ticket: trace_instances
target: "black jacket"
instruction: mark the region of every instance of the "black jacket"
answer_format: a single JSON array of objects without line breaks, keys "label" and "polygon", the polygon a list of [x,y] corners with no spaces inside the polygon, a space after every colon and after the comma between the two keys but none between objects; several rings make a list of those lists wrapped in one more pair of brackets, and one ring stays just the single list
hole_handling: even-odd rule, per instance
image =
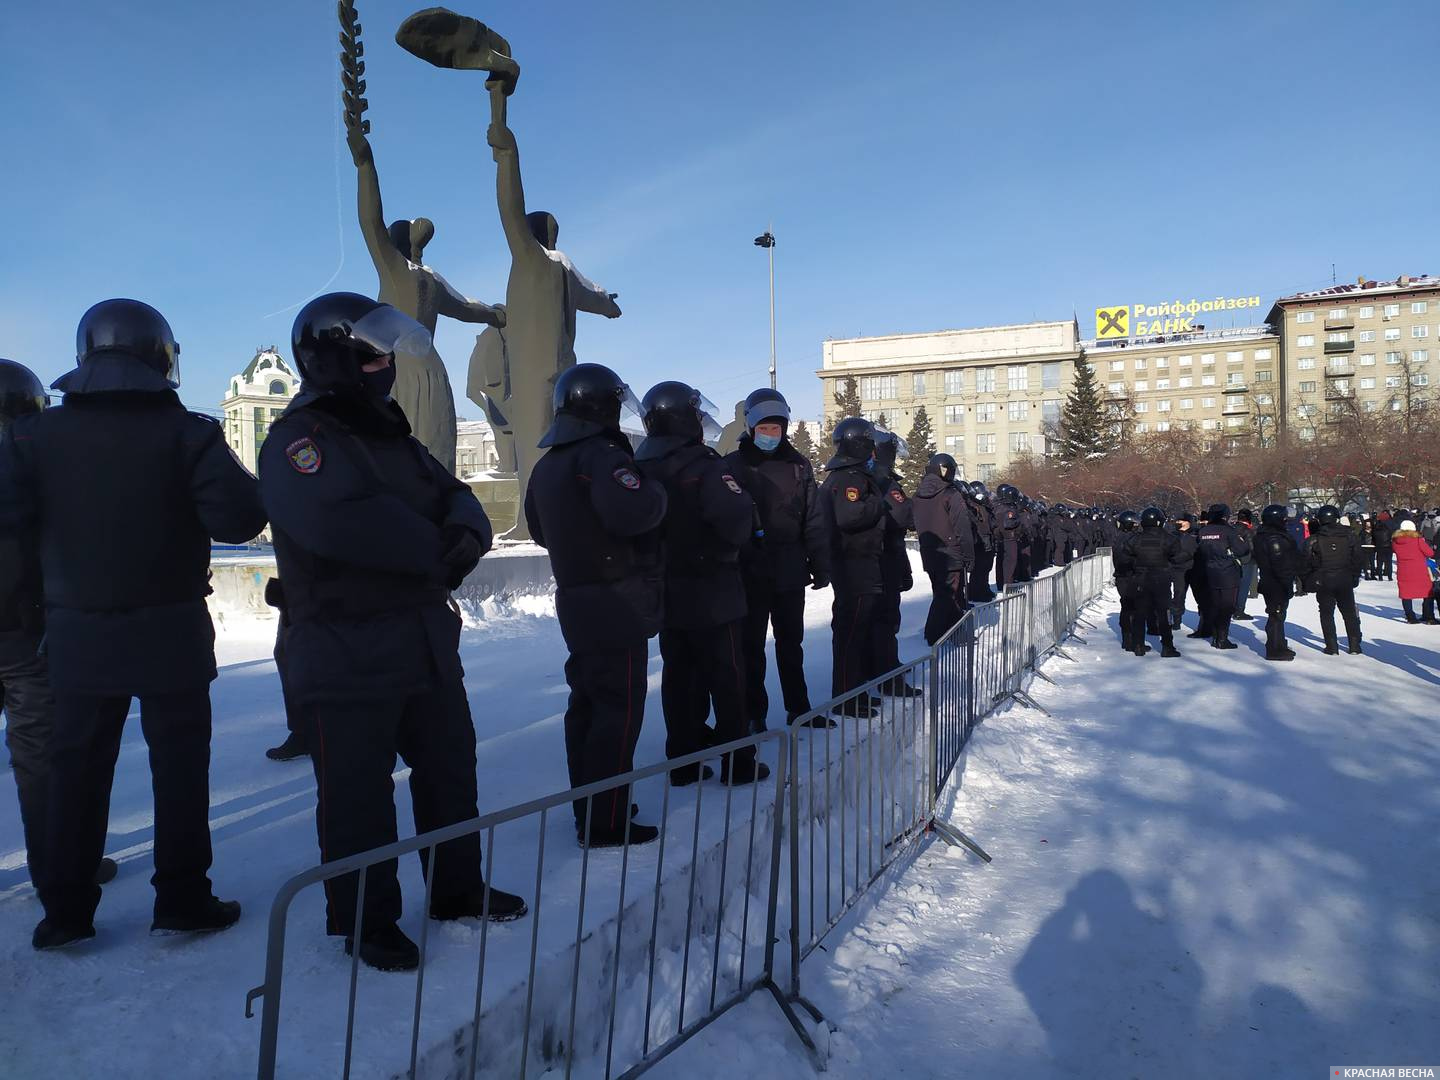
[{"label": "black jacket", "polygon": [[1195,531],[1198,544],[1196,560],[1203,568],[1205,579],[1212,587],[1226,587],[1239,584],[1242,576],[1241,560],[1249,554],[1251,545],[1245,531],[1227,523],[1215,524],[1207,523],[1199,526]]},{"label": "black jacket", "polygon": [[0,534],[0,633],[24,632],[38,638],[43,626],[43,590],[39,556],[31,537],[11,534]]},{"label": "black jacket", "polygon": [[922,478],[912,504],[922,563],[927,573],[947,573],[966,570],[973,564],[975,555],[974,528],[973,520],[964,498],[955,486],[934,473],[928,473]]},{"label": "black jacket", "polygon": [[849,595],[880,594],[883,590],[881,564],[889,515],[883,490],[875,478],[862,464],[844,462],[837,458],[829,464],[821,493],[831,551],[831,569],[834,588],[839,593]]},{"label": "black jacket", "polygon": [[1195,530],[1192,528],[1183,532],[1177,529],[1171,530],[1179,545],[1180,559],[1174,570],[1188,573],[1194,565],[1198,549],[1198,540]]},{"label": "black jacket", "polygon": [[888,516],[885,523],[881,568],[883,589],[888,593],[896,593],[910,590],[913,586],[913,576],[905,537],[914,527],[913,503],[893,476],[877,473],[877,481],[887,501]]},{"label": "black jacket", "polygon": [[669,502],[662,484],[641,474],[625,435],[598,429],[551,447],[536,464],[525,495],[524,511],[532,539],[548,549],[557,585],[556,605],[562,633],[571,651],[591,651],[632,647],[659,633],[663,619],[663,577],[660,528]]},{"label": "black jacket", "polygon": [[1259,574],[1260,585],[1263,590],[1272,583],[1289,591],[1300,568],[1299,551],[1295,542],[1284,527],[1261,525],[1254,533],[1253,558]]},{"label": "black jacket", "polygon": [[1314,590],[1318,588],[1338,589],[1352,587],[1361,574],[1364,566],[1364,553],[1353,529],[1337,524],[1319,526],[1306,542],[1302,558],[1302,565],[1305,571],[1307,588]]},{"label": "black jacket", "polygon": [[762,536],[741,550],[741,567],[746,578],[764,578],[777,590],[802,589],[813,582],[828,583],[830,550],[822,507],[812,465],[784,439],[774,453],[766,454],[757,448],[748,434],[740,438],[739,448],[724,458],[727,471],[753,499]]},{"label": "black jacket", "polygon": [[448,606],[449,586],[470,567],[448,568],[441,560],[451,542],[448,525],[474,532],[482,553],[491,545],[491,524],[468,486],[453,476],[415,439],[397,406],[383,411],[361,399],[301,394],[274,424],[259,454],[261,496],[271,521],[287,620],[287,692],[298,701],[365,699],[376,695],[409,696],[462,676],[458,655],[460,620]]},{"label": "black jacket", "polygon": [[1180,568],[1184,558],[1178,538],[1161,527],[1155,526],[1148,528],[1142,528],[1132,533],[1120,533],[1113,550],[1116,575],[1131,574],[1141,575],[1162,574],[1168,577],[1174,570]]},{"label": "black jacket", "polygon": [[755,524],[755,504],[728,469],[724,460],[710,447],[669,437],[650,438],[641,442],[636,456],[647,477],[663,484],[668,500],[663,527],[665,586],[665,629],[694,629],[720,626],[743,617],[747,607],[739,560],[740,550],[749,544]]},{"label": "black jacket", "polygon": [[186,411],[173,391],[118,390],[65,395],[61,406],[14,422],[0,447],[0,529],[37,536],[44,584],[47,654],[53,685],[78,693],[146,695],[198,689],[215,677],[214,633],[208,610],[210,540],[241,543],[254,537],[266,524],[254,479],[229,450],[217,421]]}]

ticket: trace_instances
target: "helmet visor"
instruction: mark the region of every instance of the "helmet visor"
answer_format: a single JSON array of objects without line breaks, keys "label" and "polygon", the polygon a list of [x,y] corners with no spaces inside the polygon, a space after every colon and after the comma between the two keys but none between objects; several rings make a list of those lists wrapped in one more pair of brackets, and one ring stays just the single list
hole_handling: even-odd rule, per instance
[{"label": "helmet visor", "polygon": [[696,389],[692,402],[699,415],[702,428],[702,440],[708,443],[713,443],[719,439],[724,429],[717,419],[718,410],[716,405],[702,393]]},{"label": "helmet visor", "polygon": [[349,338],[358,346],[373,353],[376,357],[394,354],[402,354],[414,357],[426,357],[431,347],[431,334],[425,327],[393,307],[381,305],[349,325]]}]

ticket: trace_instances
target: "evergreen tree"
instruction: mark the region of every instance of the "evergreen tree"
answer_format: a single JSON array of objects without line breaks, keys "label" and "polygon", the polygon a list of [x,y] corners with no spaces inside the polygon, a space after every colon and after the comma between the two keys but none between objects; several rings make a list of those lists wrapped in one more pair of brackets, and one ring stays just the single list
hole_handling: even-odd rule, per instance
[{"label": "evergreen tree", "polygon": [[911,428],[906,440],[909,457],[906,461],[899,463],[899,471],[902,487],[913,496],[924,473],[930,457],[936,453],[931,422],[924,404],[916,408]]},{"label": "evergreen tree", "polygon": [[1076,360],[1076,378],[1062,410],[1058,432],[1060,457],[1067,462],[1083,461],[1107,455],[1116,448],[1116,442],[1093,368],[1082,353]]},{"label": "evergreen tree", "polygon": [[843,381],[833,393],[835,410],[832,422],[822,430],[821,446],[817,449],[822,453],[826,452],[832,444],[832,434],[835,426],[842,419],[849,417],[857,417],[861,415],[861,401],[858,391],[858,383],[854,376],[850,376]]},{"label": "evergreen tree", "polygon": [[804,421],[798,421],[793,430],[789,433],[792,446],[803,456],[809,460],[818,475],[822,470],[825,459],[821,456],[821,452]]}]

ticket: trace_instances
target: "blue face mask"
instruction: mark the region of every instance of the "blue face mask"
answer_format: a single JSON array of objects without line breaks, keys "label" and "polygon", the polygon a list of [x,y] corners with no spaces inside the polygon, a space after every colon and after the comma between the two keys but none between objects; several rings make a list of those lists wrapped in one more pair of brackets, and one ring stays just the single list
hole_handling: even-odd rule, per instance
[{"label": "blue face mask", "polygon": [[782,441],[780,437],[761,434],[757,432],[753,436],[753,440],[756,447],[761,451],[765,453],[771,453],[775,451]]}]

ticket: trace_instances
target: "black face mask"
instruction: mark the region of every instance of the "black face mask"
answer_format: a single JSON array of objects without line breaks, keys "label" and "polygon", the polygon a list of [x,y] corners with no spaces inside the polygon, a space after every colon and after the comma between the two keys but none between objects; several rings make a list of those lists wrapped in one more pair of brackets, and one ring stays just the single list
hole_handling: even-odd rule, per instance
[{"label": "black face mask", "polygon": [[394,361],[382,369],[372,372],[361,372],[360,380],[365,393],[383,401],[389,398],[396,378],[396,371]]}]

